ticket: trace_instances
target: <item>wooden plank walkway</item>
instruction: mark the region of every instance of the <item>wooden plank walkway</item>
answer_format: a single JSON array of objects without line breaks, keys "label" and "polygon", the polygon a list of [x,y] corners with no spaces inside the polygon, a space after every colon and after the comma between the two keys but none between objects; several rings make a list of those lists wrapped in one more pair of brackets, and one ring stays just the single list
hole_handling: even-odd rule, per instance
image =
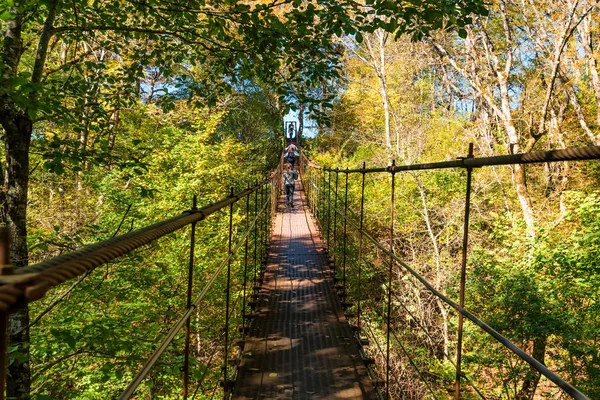
[{"label": "wooden plank walkway", "polygon": [[[247,337],[233,395],[235,399],[375,399],[376,394],[359,353],[358,345],[341,308],[339,300],[327,278],[327,259],[314,221],[305,204],[304,191],[297,190],[295,196],[295,208],[287,208],[276,215],[269,257],[254,321]],[[297,189],[301,189],[301,183],[297,182]]]}]

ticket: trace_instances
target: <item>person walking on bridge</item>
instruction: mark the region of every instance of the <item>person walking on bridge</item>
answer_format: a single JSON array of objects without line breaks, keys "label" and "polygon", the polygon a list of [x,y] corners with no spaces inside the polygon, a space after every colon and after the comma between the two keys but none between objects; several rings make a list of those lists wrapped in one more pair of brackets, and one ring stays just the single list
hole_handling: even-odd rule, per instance
[{"label": "person walking on bridge", "polygon": [[285,171],[283,175],[283,183],[285,191],[286,199],[286,206],[294,207],[293,204],[293,198],[295,186],[295,180],[298,179],[298,172],[292,169],[292,165],[289,163],[285,163]]},{"label": "person walking on bridge", "polygon": [[298,147],[293,143],[295,142],[290,142],[290,144],[285,148],[284,152],[286,161],[291,164],[293,170],[296,159],[298,150]]}]

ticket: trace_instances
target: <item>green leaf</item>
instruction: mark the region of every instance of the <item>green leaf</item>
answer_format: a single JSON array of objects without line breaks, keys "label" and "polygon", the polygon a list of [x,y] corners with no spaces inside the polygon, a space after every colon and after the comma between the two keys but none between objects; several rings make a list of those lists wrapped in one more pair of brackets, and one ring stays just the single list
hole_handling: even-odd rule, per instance
[{"label": "green leaf", "polygon": [[13,19],[14,17],[14,16],[10,11],[6,10],[0,14],[0,19],[2,19],[4,21],[9,21]]}]

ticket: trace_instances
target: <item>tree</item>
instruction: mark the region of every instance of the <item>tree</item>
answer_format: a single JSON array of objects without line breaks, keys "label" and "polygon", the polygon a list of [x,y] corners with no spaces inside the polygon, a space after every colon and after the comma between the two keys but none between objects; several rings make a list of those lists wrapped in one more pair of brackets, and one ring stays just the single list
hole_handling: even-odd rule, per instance
[{"label": "tree", "polygon": [[[481,1],[457,1],[450,8],[431,0],[401,3],[377,1],[367,6],[358,6],[353,2],[326,1],[317,3],[286,0],[267,3],[229,2],[225,4],[207,4],[203,1],[161,3],[130,1],[65,3],[57,0],[39,2],[19,0],[5,3],[0,11],[3,21],[3,51],[0,67],[0,123],[4,131],[6,163],[3,173],[5,190],[4,207],[5,222],[12,232],[11,252],[16,268],[25,265],[28,259],[26,222],[30,145],[34,126],[60,115],[62,119],[80,118],[89,103],[76,101],[79,94],[95,82],[92,78],[73,82],[74,75],[83,74],[82,67],[93,65],[87,72],[97,74],[106,68],[105,58],[95,59],[90,54],[99,51],[114,59],[122,58],[124,43],[128,44],[128,61],[120,73],[107,80],[109,86],[123,89],[112,93],[114,99],[126,98],[138,89],[138,82],[149,68],[159,72],[170,81],[164,88],[176,87],[180,96],[194,94],[204,100],[214,103],[219,94],[248,79],[263,80],[277,88],[280,99],[284,99],[296,82],[308,83],[315,88],[337,75],[338,56],[331,48],[331,36],[382,27],[394,33],[413,32],[418,37],[447,23],[462,26],[470,13],[482,9]],[[27,348],[25,344],[23,362],[18,360],[11,365],[12,379],[8,389],[9,396],[26,396],[29,390],[29,378]],[[25,309],[11,315],[10,332],[12,343],[28,343],[28,317]],[[203,64],[209,73],[199,78],[191,70],[197,64]],[[282,65],[293,66],[291,73],[283,80],[277,72]],[[85,128],[79,139],[83,151],[87,138]],[[114,109],[112,124],[118,125],[118,106]]]},{"label": "tree", "polygon": [[[554,15],[552,23],[556,30],[551,35],[539,36],[532,32],[531,38],[540,38],[534,44],[526,38],[514,38],[521,33],[515,28],[522,23],[522,16],[511,11],[514,7],[519,7],[515,2],[501,0],[493,6],[489,18],[478,18],[472,28],[467,29],[464,41],[464,52],[460,54],[451,54],[442,40],[432,41],[432,46],[443,60],[447,60],[473,90],[475,96],[482,99],[481,104],[490,110],[500,121],[506,136],[507,151],[511,154],[531,151],[539,140],[547,133],[551,102],[556,96],[556,84],[565,48],[577,28],[597,4],[577,1],[566,1],[565,8],[561,7],[560,15]],[[537,57],[545,55],[540,61],[545,69],[542,79],[545,90],[542,101],[537,106],[538,112],[531,111],[529,128],[519,127],[515,124],[514,107],[510,94],[511,90],[525,91],[518,78],[519,68],[526,68],[532,50]],[[535,236],[535,217],[527,189],[525,168],[521,166],[514,166],[513,181],[529,235]],[[537,5],[527,5],[532,7],[536,23],[525,24],[535,30],[543,16]],[[533,123],[534,113],[538,120],[537,127]],[[527,47],[531,45],[539,45],[531,50]]]}]

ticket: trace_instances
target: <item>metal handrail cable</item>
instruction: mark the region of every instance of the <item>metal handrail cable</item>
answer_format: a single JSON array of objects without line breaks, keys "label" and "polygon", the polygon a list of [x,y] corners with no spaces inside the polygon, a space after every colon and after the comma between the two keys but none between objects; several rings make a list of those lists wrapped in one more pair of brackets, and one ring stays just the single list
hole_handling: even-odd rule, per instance
[{"label": "metal handrail cable", "polygon": [[[600,158],[600,146],[585,146],[587,147],[560,149],[561,150],[543,151],[486,157],[472,158],[462,158],[450,161],[426,163],[406,165],[395,165],[394,172],[455,168],[478,168],[486,166],[491,166],[553,162],[591,160]],[[391,167],[379,167],[375,168],[360,168],[345,170],[343,172],[354,173],[366,173],[389,172]],[[336,169],[323,167],[313,163],[309,160],[308,165],[314,168],[329,171],[333,171]]]},{"label": "metal handrail cable", "polygon": [[156,362],[172,341],[185,322],[191,315],[202,300],[215,281],[227,264],[244,242],[246,237],[253,228],[258,219],[265,210],[270,201],[267,200],[246,231],[244,235],[238,242],[226,259],[224,259],[191,305],[175,324],[152,355],[146,362],[140,371],[119,398],[121,400],[129,399],[134,392]]},{"label": "metal handrail cable", "polygon": [[252,193],[270,181],[266,179],[252,188],[247,189],[217,202],[196,210],[187,211],[180,215],[151,225],[101,242],[88,245],[72,252],[49,259],[36,264],[18,269],[14,275],[0,276],[0,305],[0,310],[10,311],[18,306],[22,301],[22,296],[28,301],[33,301],[42,297],[48,289],[64,282],[152,242],[157,239],[191,224],[202,220],[210,215]]},{"label": "metal handrail cable", "polygon": [[[354,222],[345,215],[342,211],[335,209],[338,214],[345,219],[358,230],[370,241],[386,255],[391,257],[403,267],[418,280],[432,293],[484,330],[512,352],[518,356],[574,398],[580,400],[589,400],[589,398],[551,371],[544,365],[518,347],[487,324],[459,305],[437,290],[424,278],[393,253],[392,253],[369,234],[363,230]],[[314,188],[319,192],[319,188],[313,183]]]}]

